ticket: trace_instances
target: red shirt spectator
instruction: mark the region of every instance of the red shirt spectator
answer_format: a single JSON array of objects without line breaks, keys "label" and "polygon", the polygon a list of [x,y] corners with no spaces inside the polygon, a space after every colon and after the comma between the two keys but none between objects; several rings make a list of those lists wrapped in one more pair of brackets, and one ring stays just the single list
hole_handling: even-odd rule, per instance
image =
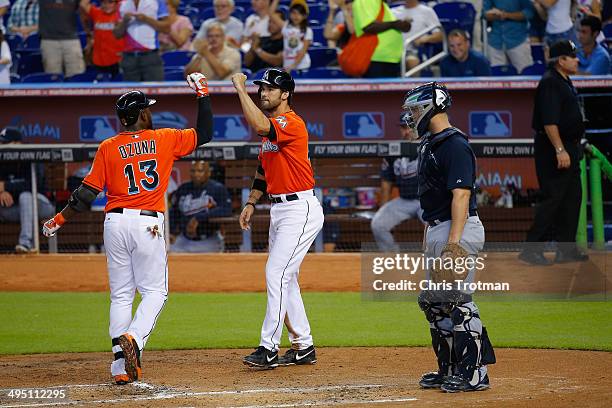
[{"label": "red shirt spectator", "polygon": [[100,8],[90,4],[88,0],[81,0],[81,7],[85,11],[92,22],[93,30],[93,64],[99,68],[109,68],[114,66],[118,69],[118,64],[121,59],[121,54],[124,48],[124,39],[117,39],[113,34],[113,30],[116,23],[121,19],[118,8],[118,1],[114,0],[103,0]]}]

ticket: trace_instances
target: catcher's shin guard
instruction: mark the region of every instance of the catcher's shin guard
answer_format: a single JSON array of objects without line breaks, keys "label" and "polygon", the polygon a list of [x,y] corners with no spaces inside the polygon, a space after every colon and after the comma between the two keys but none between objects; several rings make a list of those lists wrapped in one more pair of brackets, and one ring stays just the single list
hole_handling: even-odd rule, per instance
[{"label": "catcher's shin guard", "polygon": [[437,358],[439,370],[439,374],[446,376],[453,374],[455,358],[453,348],[454,339],[452,333],[440,330],[436,328],[431,328],[430,331],[432,339],[432,345]]},{"label": "catcher's shin guard", "polygon": [[478,385],[486,375],[486,365],[495,363],[495,358],[492,346],[480,319],[476,306],[472,303],[468,303],[456,307],[451,314],[451,319],[455,325],[454,336],[454,351],[457,358],[457,374],[467,381],[470,386],[474,387]]}]

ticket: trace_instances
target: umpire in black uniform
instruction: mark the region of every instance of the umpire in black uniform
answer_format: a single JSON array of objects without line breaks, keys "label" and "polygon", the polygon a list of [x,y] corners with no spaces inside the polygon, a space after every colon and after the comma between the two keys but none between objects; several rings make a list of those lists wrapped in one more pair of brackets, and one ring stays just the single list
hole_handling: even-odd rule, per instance
[{"label": "umpire in black uniform", "polygon": [[518,258],[530,264],[548,265],[552,264],[543,254],[543,242],[548,238],[551,231],[558,244],[555,262],[568,262],[588,259],[587,255],[577,250],[575,241],[582,195],[579,163],[582,157],[580,141],[584,133],[584,118],[577,92],[568,76],[578,72],[578,61],[575,44],[568,40],[561,40],[551,46],[549,68],[542,77],[537,87],[533,113],[532,126],[536,133],[534,142],[536,171],[540,188],[540,200],[535,210],[535,219],[527,235],[525,247]]}]

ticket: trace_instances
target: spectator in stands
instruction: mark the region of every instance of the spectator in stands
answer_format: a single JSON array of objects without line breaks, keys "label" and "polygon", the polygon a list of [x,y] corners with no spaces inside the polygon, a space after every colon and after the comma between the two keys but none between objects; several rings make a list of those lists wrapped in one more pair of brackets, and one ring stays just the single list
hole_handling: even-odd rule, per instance
[{"label": "spectator in stands", "polygon": [[602,14],[601,4],[600,0],[577,0],[577,19],[578,17],[580,22],[584,17],[589,16],[595,16],[601,20]]},{"label": "spectator in stands", "polygon": [[546,9],[542,6],[535,0],[530,0],[534,8],[535,12],[529,22],[529,28],[530,44],[536,44],[541,43],[544,41],[546,30]]},{"label": "spectator in stands", "polygon": [[116,0],[102,0],[100,7],[91,4],[89,0],[81,0],[80,6],[83,11],[92,22],[93,34],[93,39],[88,35],[88,47],[92,47],[92,62],[96,69],[101,73],[108,73],[114,76],[119,73],[119,63],[121,59],[121,53],[125,47],[124,40],[115,38],[113,34],[113,30],[116,23],[120,21],[120,17],[118,8],[118,4]]},{"label": "spectator in stands", "polygon": [[[411,27],[411,22],[407,20],[397,20],[384,0],[355,0],[353,3],[353,20],[356,37],[361,38],[363,35],[372,34],[377,36],[378,41],[370,58],[370,63],[364,77],[368,78],[387,77],[397,77],[401,75],[402,41],[402,32],[408,32]],[[364,50],[365,53],[371,50]],[[382,18],[378,17],[382,14]]]},{"label": "spectator in stands", "polygon": [[[481,17],[483,13],[483,0],[460,0],[466,2],[470,4],[474,7],[475,13],[475,18],[473,24],[473,31],[468,33],[472,39],[471,44],[472,48],[480,52],[484,52],[482,38],[482,26]],[[438,3],[456,3],[458,0],[437,0]],[[430,4],[433,2],[429,2]],[[485,29],[486,32],[486,26]]]},{"label": "spectator in stands", "polygon": [[122,18],[115,26],[113,33],[117,39],[125,37],[125,47],[121,64],[124,81],[162,81],[164,77],[163,62],[158,49],[158,32],[169,33],[170,25],[166,3],[161,0],[124,0],[119,7]]},{"label": "spectator in stands", "polygon": [[195,72],[200,72],[204,74],[208,80],[229,80],[234,73],[240,72],[241,64],[241,58],[238,50],[227,45],[225,41],[225,35],[223,26],[219,23],[213,23],[209,28],[206,34],[206,39],[200,39],[197,43],[196,53],[185,69],[185,76]]},{"label": "spectator in stands", "polygon": [[4,15],[8,12],[10,7],[10,3],[9,0],[0,0],[0,31],[2,31],[6,32],[4,25]]},{"label": "spectator in stands", "polygon": [[491,76],[491,71],[490,63],[480,52],[470,49],[470,41],[468,33],[460,29],[454,29],[448,35],[448,46],[450,54],[440,61],[441,76],[446,77]]},{"label": "spectator in stands", "polygon": [[485,18],[491,23],[491,30],[488,34],[488,55],[492,66],[508,65],[508,62],[516,68],[517,72],[521,73],[524,68],[533,64],[528,34],[528,22],[535,14],[530,0],[484,0],[484,6]]},{"label": "spectator in stands", "polygon": [[18,34],[22,37],[27,38],[30,34],[38,32],[39,10],[38,0],[16,0],[14,4],[12,5],[9,18],[7,24],[9,33],[14,34]]},{"label": "spectator in stands", "polygon": [[[354,28],[352,12],[352,0],[328,0],[329,12],[324,29],[324,36],[328,41],[328,46],[343,49],[354,36]],[[343,22],[336,24],[336,17],[338,14],[342,14]]]},{"label": "spectator in stands", "polygon": [[539,7],[535,7],[541,14],[543,10],[546,14],[541,17],[547,21],[546,28],[546,33],[545,40],[548,47],[560,40],[567,39],[576,42],[576,34],[571,17],[572,3],[576,0],[534,0]]},{"label": "spectator in stands", "polygon": [[[380,207],[372,219],[371,226],[374,237],[380,250],[397,252],[401,249],[395,241],[391,231],[405,220],[417,218],[421,220],[422,212],[418,195],[418,184],[417,173],[418,165],[416,152],[412,156],[392,157],[383,158],[381,169],[381,192]],[[399,124],[401,138],[405,140],[416,140],[416,136],[408,126],[402,113]],[[395,185],[399,190],[399,196],[392,199],[392,190]]]},{"label": "spectator in stands", "polygon": [[0,84],[10,84],[10,69],[12,65],[12,60],[11,51],[8,43],[4,37],[4,32],[0,29]]},{"label": "spectator in stands", "polygon": [[[30,253],[33,248],[33,230],[39,226],[33,224],[33,202],[31,190],[32,186],[31,162],[12,162],[0,164],[0,222],[20,222],[21,230],[15,250],[18,253]],[[54,205],[44,196],[45,190],[44,169],[42,164],[37,164],[36,168],[37,178],[38,217],[42,219],[52,216],[55,211]],[[5,128],[0,133],[0,144],[21,144],[22,134],[17,128]]]},{"label": "spectator in stands", "polygon": [[191,181],[183,184],[172,194],[171,201],[172,205],[170,214],[171,230],[171,235],[170,239],[172,244],[170,248],[171,252],[223,252],[223,239],[217,226],[209,222],[209,218],[231,216],[231,198],[226,187],[219,182],[210,179],[211,172],[209,164],[204,161],[193,161],[191,169]]},{"label": "spectator in stands", "polygon": [[310,68],[311,62],[308,49],[312,43],[313,37],[313,31],[308,25],[309,8],[305,0],[293,0],[290,4],[288,21],[284,21],[274,12],[278,9],[279,0],[273,0],[270,7],[270,20],[275,20],[275,24],[279,25],[284,24],[282,29],[283,41],[283,68],[288,72],[295,70],[306,70]]},{"label": "spectator in stands", "polygon": [[[432,8],[420,3],[420,0],[406,0],[404,5],[391,9],[398,20],[411,20],[411,30],[403,34],[404,41],[408,38],[425,29],[433,27],[440,26],[440,22],[435,12]],[[419,55],[418,48],[428,44],[440,44],[443,40],[443,33],[439,28],[435,28],[428,33],[417,38],[408,45],[406,49],[406,67],[410,69],[416,66],[421,62]]]},{"label": "spectator in stands", "polygon": [[282,29],[284,25],[284,13],[280,10],[276,10],[275,13],[279,19],[270,19],[268,29],[270,35],[265,37],[260,37],[256,34],[253,34],[251,41],[252,46],[244,56],[243,65],[254,73],[264,68],[277,67],[282,66],[283,58],[283,40]]},{"label": "spectator in stands", "polygon": [[607,51],[602,45],[598,44],[596,40],[602,28],[601,20],[594,16],[586,16],[581,21],[580,29],[578,35],[580,46],[577,55],[579,60],[579,64],[578,68],[579,74],[586,75],[606,75],[610,73],[610,56]]},{"label": "spectator in stands", "polygon": [[81,44],[77,34],[77,18],[79,6],[79,0],[64,0],[60,2],[53,0],[39,0],[39,31],[41,39],[41,49],[44,71],[53,74],[62,74],[68,77],[85,72],[85,66]]},{"label": "spectator in stands", "polygon": [[251,41],[253,34],[257,34],[260,38],[262,37],[269,36],[269,32],[268,32],[270,0],[251,0],[251,6],[254,13],[248,16],[245,21],[243,34],[241,40],[241,48],[246,52],[252,46]]},{"label": "spectator in stands", "polygon": [[189,17],[177,13],[181,0],[167,0],[168,14],[168,22],[170,25],[170,29],[169,33],[160,32],[159,39],[160,47],[161,51],[169,51],[173,50],[190,51],[192,47],[191,39],[194,29]]},{"label": "spectator in stands", "polygon": [[222,24],[225,30],[226,40],[228,44],[234,47],[239,47],[244,30],[244,23],[232,15],[235,10],[235,5],[234,0],[213,0],[215,17],[205,20],[201,25],[196,37],[196,39],[202,39],[206,38],[206,33],[211,24],[216,22]]}]

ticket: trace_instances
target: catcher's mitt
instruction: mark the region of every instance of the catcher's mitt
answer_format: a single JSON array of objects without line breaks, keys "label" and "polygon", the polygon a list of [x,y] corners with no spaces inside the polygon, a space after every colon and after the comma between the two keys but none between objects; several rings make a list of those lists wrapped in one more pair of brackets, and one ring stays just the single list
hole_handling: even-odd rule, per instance
[{"label": "catcher's mitt", "polygon": [[462,280],[465,276],[464,269],[460,267],[460,274],[457,270],[457,266],[462,266],[465,264],[465,260],[469,255],[467,251],[457,243],[447,243],[441,252],[440,261],[434,263],[434,266],[431,273],[431,280],[435,283],[440,283],[444,282],[452,283],[458,280]]}]

